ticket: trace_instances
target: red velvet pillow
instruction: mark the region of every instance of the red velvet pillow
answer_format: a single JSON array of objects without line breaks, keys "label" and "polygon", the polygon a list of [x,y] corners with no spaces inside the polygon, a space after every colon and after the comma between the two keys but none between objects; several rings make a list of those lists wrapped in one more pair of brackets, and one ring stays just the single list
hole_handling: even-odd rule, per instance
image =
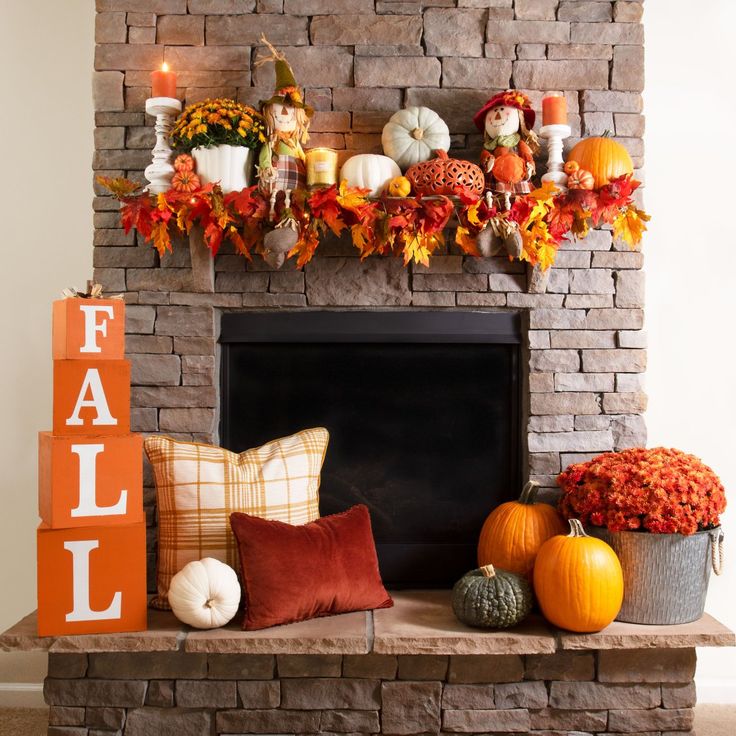
[{"label": "red velvet pillow", "polygon": [[391,607],[394,603],[381,582],[368,509],[363,505],[356,505],[345,512],[321,518],[297,527],[277,520],[265,520],[245,513],[231,513],[230,522],[239,548],[246,611],[242,629],[252,630],[324,616],[355,611]]}]

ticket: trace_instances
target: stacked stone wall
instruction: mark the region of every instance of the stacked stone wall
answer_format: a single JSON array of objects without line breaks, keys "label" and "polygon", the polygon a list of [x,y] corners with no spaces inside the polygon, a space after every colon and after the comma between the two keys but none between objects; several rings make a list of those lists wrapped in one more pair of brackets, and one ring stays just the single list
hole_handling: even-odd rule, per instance
[{"label": "stacked stone wall", "polygon": [[655,649],[651,650],[607,650],[540,655],[456,656],[412,655],[243,655],[178,652],[148,653],[51,654],[44,695],[51,706],[49,736],[149,736],[156,733],[201,736],[205,734],[383,734],[398,735],[425,733],[496,734],[518,733],[551,736],[606,734],[637,734],[641,736],[684,736],[693,732],[695,649]]}]

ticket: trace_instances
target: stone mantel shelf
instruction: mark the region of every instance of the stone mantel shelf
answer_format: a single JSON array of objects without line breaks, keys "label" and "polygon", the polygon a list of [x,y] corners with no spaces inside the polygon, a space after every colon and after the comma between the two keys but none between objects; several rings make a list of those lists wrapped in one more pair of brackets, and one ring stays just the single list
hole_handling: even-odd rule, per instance
[{"label": "stone mantel shelf", "polygon": [[395,606],[391,609],[345,614],[251,632],[241,631],[236,623],[210,631],[198,631],[181,624],[171,613],[149,610],[148,630],[143,632],[38,638],[35,611],[0,636],[0,651],[48,651],[53,653],[94,652],[155,652],[178,651],[205,653],[275,654],[412,654],[459,655],[549,654],[565,650],[636,649],[664,649],[736,646],[736,634],[707,613],[694,623],[670,626],[648,626],[616,622],[596,634],[576,634],[555,629],[537,615],[512,630],[481,631],[467,627],[457,621],[451,611],[449,591],[403,591],[394,593]]}]

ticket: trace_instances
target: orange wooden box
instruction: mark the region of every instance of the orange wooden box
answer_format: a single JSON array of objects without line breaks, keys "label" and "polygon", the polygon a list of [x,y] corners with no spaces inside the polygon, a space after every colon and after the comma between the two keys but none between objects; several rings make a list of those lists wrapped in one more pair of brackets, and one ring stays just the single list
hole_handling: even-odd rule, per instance
[{"label": "orange wooden box", "polygon": [[39,516],[49,528],[66,528],[84,526],[137,523],[145,520],[142,503],[142,437],[136,434],[108,437],[69,437],[55,436],[49,432],[39,432],[38,486],[39,490]]},{"label": "orange wooden box", "polygon": [[86,435],[91,436],[128,434],[130,430],[130,363],[125,360],[55,360],[53,371],[53,435]]},{"label": "orange wooden box", "polygon": [[42,524],[37,530],[37,546],[38,636],[54,636],[134,631],[145,630],[147,625],[146,564],[146,523],[127,525],[103,526],[69,529],[50,529]]},{"label": "orange wooden box", "polygon": [[125,305],[122,299],[93,299],[70,298],[53,301],[52,317],[52,355],[54,359],[122,359],[124,355],[125,329]]}]

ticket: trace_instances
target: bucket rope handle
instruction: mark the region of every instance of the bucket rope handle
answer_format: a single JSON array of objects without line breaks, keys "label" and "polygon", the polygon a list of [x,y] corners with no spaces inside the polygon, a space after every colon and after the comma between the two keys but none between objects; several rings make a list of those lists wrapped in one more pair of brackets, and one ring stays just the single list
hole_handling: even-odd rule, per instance
[{"label": "bucket rope handle", "polygon": [[717,532],[711,534],[711,562],[713,571],[715,575],[720,576],[723,570],[724,554],[723,548],[724,542],[724,535],[722,530],[718,530]]}]

